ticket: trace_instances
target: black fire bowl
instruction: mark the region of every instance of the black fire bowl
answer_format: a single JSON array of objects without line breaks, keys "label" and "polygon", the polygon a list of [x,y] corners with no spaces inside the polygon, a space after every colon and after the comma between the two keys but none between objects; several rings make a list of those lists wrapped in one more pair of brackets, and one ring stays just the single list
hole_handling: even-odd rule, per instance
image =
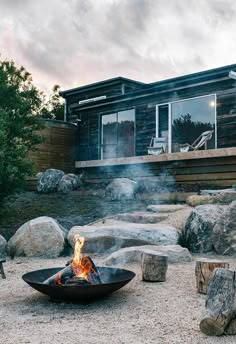
[{"label": "black fire bowl", "polygon": [[117,290],[121,288],[128,283],[135,277],[135,273],[131,271],[123,269],[110,268],[106,267],[97,267],[101,276],[102,284],[91,285],[81,286],[56,286],[43,284],[44,281],[58,272],[64,268],[62,267],[58,268],[53,268],[33,271],[25,274],[21,278],[32,287],[38,291],[49,296],[53,300],[62,300],[80,302],[84,302],[93,301],[100,298],[112,293]]}]

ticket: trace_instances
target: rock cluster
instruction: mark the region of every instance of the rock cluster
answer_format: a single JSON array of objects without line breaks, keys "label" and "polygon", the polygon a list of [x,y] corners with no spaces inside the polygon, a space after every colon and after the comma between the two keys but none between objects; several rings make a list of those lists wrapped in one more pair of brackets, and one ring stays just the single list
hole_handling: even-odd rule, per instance
[{"label": "rock cluster", "polygon": [[38,178],[37,185],[37,191],[40,193],[47,193],[56,192],[67,193],[71,191],[76,190],[82,185],[82,182],[80,177],[74,174],[65,174],[63,171],[55,169],[49,169],[45,171],[46,172],[36,174]]}]

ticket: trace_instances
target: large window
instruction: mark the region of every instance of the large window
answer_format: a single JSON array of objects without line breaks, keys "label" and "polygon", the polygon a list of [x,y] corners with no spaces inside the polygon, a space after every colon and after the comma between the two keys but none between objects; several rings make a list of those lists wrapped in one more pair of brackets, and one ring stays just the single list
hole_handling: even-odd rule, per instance
[{"label": "large window", "polygon": [[[192,144],[203,132],[207,131],[214,130],[212,137],[207,143],[207,148],[210,149],[215,148],[215,135],[216,127],[215,129],[216,115],[216,99],[215,95],[210,95],[183,100],[157,106],[157,136],[162,137],[166,137],[168,141],[168,152],[180,152],[180,145],[185,143]],[[205,149],[204,145],[201,149]]]},{"label": "large window", "polygon": [[102,116],[101,140],[101,158],[106,159],[120,157],[127,157],[135,155],[134,142],[135,115],[135,110],[133,109]]}]

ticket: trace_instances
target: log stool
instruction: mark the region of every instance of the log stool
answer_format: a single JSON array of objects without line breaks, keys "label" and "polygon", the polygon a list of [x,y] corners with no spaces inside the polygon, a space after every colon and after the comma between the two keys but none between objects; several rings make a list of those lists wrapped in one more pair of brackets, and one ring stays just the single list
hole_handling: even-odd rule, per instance
[{"label": "log stool", "polygon": [[162,255],[152,251],[147,251],[142,253],[141,259],[142,279],[143,281],[158,282],[164,282],[166,279],[166,274],[168,266],[168,256],[166,255]]},{"label": "log stool", "polygon": [[229,263],[218,260],[206,259],[203,258],[196,261],[195,270],[196,281],[196,285],[198,293],[204,294],[208,294],[207,293],[208,286],[214,270],[216,268],[224,268],[228,269],[229,267]]},{"label": "log stool", "polygon": [[[209,285],[206,302],[206,308],[205,313],[200,322],[200,328],[203,333],[207,335],[222,335],[227,325],[229,324],[233,314],[234,299],[235,289],[235,271],[223,268],[216,268],[213,273],[211,281]],[[232,334],[232,327],[230,331]]]},{"label": "log stool", "polygon": [[0,257],[0,273],[3,279],[7,279],[6,278],[3,267],[3,263],[7,261],[5,259],[1,259]]}]

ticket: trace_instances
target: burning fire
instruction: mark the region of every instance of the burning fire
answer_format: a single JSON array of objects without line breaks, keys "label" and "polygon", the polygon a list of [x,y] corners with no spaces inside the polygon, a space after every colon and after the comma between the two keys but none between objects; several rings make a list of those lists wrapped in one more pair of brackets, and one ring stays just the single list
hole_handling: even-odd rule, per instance
[{"label": "burning fire", "polygon": [[71,267],[75,275],[75,277],[86,279],[88,282],[89,280],[89,274],[91,273],[95,273],[94,269],[92,265],[92,262],[88,256],[82,257],[81,251],[84,244],[84,237],[79,237],[81,236],[77,235],[75,237],[75,243],[74,256],[71,265]]},{"label": "burning fire", "polygon": [[91,258],[88,256],[83,257],[81,251],[84,244],[84,238],[77,235],[75,237],[75,246],[73,260],[67,264],[68,266],[56,274],[44,281],[44,284],[49,284],[62,286],[65,285],[81,285],[100,284],[102,283],[99,272]]}]

